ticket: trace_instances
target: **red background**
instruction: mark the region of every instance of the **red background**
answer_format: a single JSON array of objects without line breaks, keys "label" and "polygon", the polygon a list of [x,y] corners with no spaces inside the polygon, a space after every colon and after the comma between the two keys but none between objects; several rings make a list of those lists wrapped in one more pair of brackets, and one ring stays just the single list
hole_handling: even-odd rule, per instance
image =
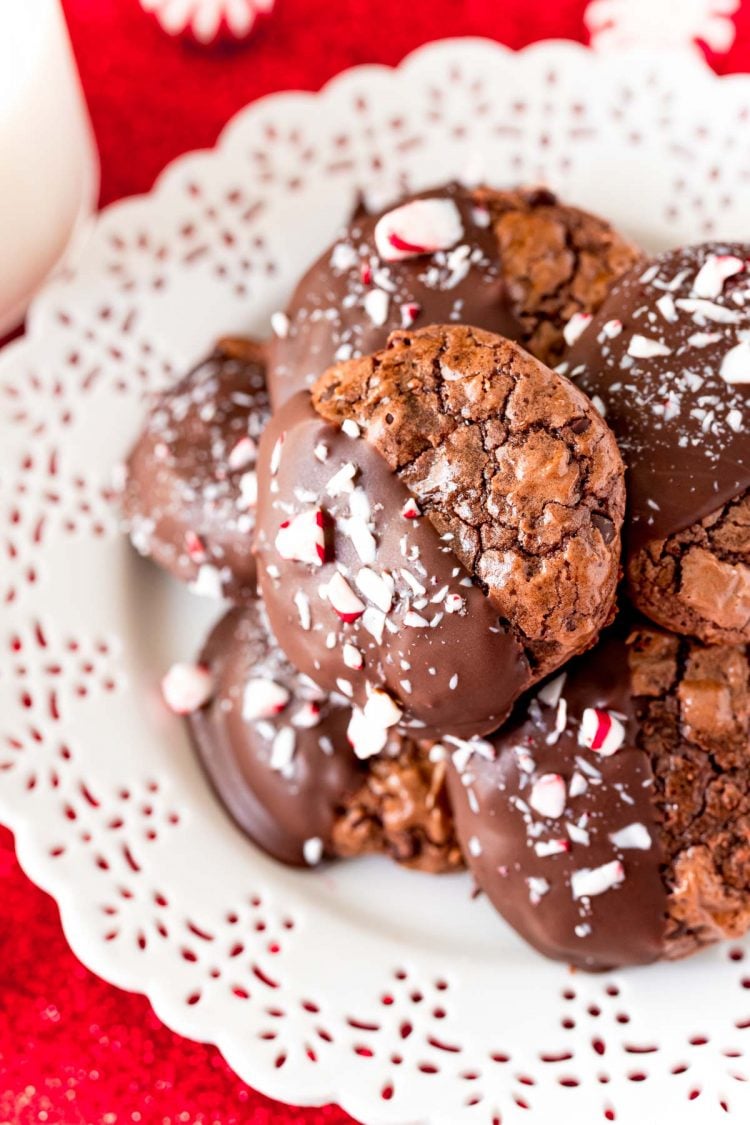
[{"label": "red background", "polygon": [[[148,189],[165,164],[183,151],[212,145],[225,122],[245,104],[263,95],[288,88],[314,90],[345,67],[367,62],[394,64],[414,48],[435,37],[482,34],[517,48],[542,37],[586,40],[583,0],[281,0],[247,44],[211,50],[167,39],[154,20],[144,15],[135,0],[63,0],[100,150],[102,166],[102,203]],[[282,1123],[339,1125],[351,1119],[334,1107],[317,1110],[291,1110],[256,1094],[234,1077],[213,1048],[193,1044],[170,1033],[160,1024],[143,998],[118,991],[98,980],[78,963],[64,942],[55,903],[25,880],[15,860],[11,834],[0,828],[0,1123],[63,1125],[218,1125]],[[737,38],[730,53],[709,59],[719,72],[750,70],[750,3],[736,16]]]}]

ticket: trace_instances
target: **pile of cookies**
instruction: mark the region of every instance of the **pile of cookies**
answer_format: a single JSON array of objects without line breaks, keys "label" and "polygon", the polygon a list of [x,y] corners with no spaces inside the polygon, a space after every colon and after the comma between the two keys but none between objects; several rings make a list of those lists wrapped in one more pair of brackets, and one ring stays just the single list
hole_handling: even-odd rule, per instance
[{"label": "pile of cookies", "polygon": [[199,593],[235,603],[214,629],[196,663],[174,665],[162,683],[166,704],[186,717],[199,758],[230,814],[257,845],[282,862],[303,865],[376,851],[435,874],[468,865],[478,886],[517,931],[544,954],[590,969],[680,957],[750,927],[750,443],[746,419],[750,381],[750,252],[743,245],[703,244],[648,258],[605,221],[561,203],[547,190],[499,191],[449,185],[402,201],[376,216],[362,210],[300,281],[287,310],[273,315],[269,341],[222,339],[208,358],[156,402],[128,462],[123,511],[133,544]]}]

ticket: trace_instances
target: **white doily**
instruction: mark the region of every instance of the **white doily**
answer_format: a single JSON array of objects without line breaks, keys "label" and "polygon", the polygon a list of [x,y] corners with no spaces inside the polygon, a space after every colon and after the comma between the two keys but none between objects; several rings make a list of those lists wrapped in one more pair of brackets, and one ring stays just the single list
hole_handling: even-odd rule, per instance
[{"label": "white doily", "polygon": [[119,533],[110,488],[113,468],[137,432],[147,394],[199,357],[217,334],[246,329],[263,333],[303,267],[330,238],[360,189],[381,198],[405,186],[419,187],[471,169],[497,185],[544,180],[574,202],[599,210],[653,249],[712,235],[743,238],[750,232],[750,77],[716,79],[693,54],[598,56],[574,45],[542,44],[517,55],[486,42],[463,40],[429,46],[394,71],[369,66],[344,74],[319,95],[279,94],[242,111],[215,150],[186,156],[167,170],[151,194],[110,207],[101,217],[75,268],[51,282],[32,308],[28,334],[0,356],[0,601],[0,818],[15,830],[22,866],[59,902],[68,939],[83,962],[111,982],[146,993],[163,1021],[187,1036],[214,1041],[243,1079],[272,1096],[303,1104],[336,1100],[362,1121],[549,1125],[554,1121],[682,1122],[747,1121],[750,1107],[750,967],[741,948],[715,948],[690,962],[597,976],[574,975],[526,950],[482,900],[472,901],[467,877],[431,878],[372,859],[313,873],[288,871],[263,857],[231,826],[207,788],[180,724],[159,702],[157,682],[170,661],[193,655],[218,608],[193,597],[135,556]]}]

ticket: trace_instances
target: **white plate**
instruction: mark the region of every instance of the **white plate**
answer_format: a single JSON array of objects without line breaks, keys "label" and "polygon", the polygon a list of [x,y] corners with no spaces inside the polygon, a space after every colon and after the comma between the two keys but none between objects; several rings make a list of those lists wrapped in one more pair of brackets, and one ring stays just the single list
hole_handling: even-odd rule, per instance
[{"label": "white plate", "polygon": [[380,198],[471,171],[497,185],[544,180],[574,202],[599,210],[651,248],[717,235],[741,238],[750,234],[749,148],[750,78],[717,79],[691,54],[598,56],[574,45],[542,44],[517,55],[487,42],[460,40],[423,48],[395,71],[367,66],[344,74],[317,96],[284,93],[239,113],[214,151],[187,155],[169,168],[151,193],[105,211],[74,269],[52,281],[33,306],[28,335],[0,356],[2,559],[0,570],[0,818],[15,830],[22,866],[59,903],[68,939],[82,961],[111,982],[146,994],[165,1023],[189,1037],[216,1042],[237,1073],[263,1092],[298,1104],[335,1100],[366,1123],[595,1122],[614,1109],[617,1122],[748,1120],[750,1008],[742,951],[717,948],[689,962],[597,976],[574,975],[525,948],[482,901],[470,901],[467,877],[424,877],[373,859],[307,874],[284,869],[255,851],[224,817],[193,759],[180,723],[161,707],[156,684],[170,660],[192,656],[217,608],[197,600],[135,557],[122,537],[107,489],[114,468],[138,430],[146,394],[201,355],[217,334],[242,329],[264,332],[301,271],[345,217],[358,188]]}]

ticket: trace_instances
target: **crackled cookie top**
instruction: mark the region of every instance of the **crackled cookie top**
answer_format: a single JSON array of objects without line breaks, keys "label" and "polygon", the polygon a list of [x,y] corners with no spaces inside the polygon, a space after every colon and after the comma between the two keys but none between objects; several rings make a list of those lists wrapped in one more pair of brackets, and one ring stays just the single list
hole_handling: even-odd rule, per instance
[{"label": "crackled cookie top", "polygon": [[533,668],[541,675],[593,641],[610,609],[618,565],[619,530],[624,504],[621,464],[612,436],[584,395],[511,343],[472,327],[433,327],[414,332],[394,333],[385,352],[334,367],[314,386],[313,405],[322,416],[339,425],[353,419],[414,497],[419,508],[512,627]]},{"label": "crackled cookie top", "polygon": [[637,260],[640,254],[601,219],[561,203],[547,190],[496,191],[488,188],[469,189],[450,184],[407,199],[374,216],[360,210],[332,246],[315,262],[298,286],[286,313],[275,314],[269,361],[269,385],[274,406],[311,383],[333,363],[380,350],[393,330],[442,323],[472,324],[518,340],[545,362],[556,362],[564,348],[563,331],[571,316],[596,310],[614,281]]},{"label": "crackled cookie top", "polygon": [[663,540],[708,516],[750,488],[750,416],[750,283],[746,245],[710,243],[667,252],[645,266],[632,270],[615,286],[597,315],[589,323],[580,318],[568,333],[581,332],[566,357],[566,373],[599,404],[618,439],[628,469],[629,540],[634,550],[652,539]]},{"label": "crackled cookie top", "polygon": [[136,548],[204,595],[245,600],[255,594],[255,561],[252,552],[257,491],[255,466],[259,439],[269,413],[265,381],[265,359],[261,346],[246,339],[221,339],[212,354],[172,388],[158,398],[127,461],[123,505],[127,527]]},{"label": "crackled cookie top", "polygon": [[327,688],[342,691],[356,703],[355,745],[379,744],[378,731],[396,724],[424,734],[449,732],[460,737],[495,730],[523,688],[592,642],[611,610],[618,569],[620,525],[624,503],[621,465],[613,438],[583,394],[514,345],[477,329],[438,327],[394,334],[383,353],[334,366],[316,385],[312,400],[302,393],[275,415],[262,441],[257,544],[261,585],[274,631],[290,660]]},{"label": "crackled cookie top", "polygon": [[519,706],[514,719],[489,741],[454,744],[449,784],[459,840],[478,883],[504,917],[543,954],[591,969],[684,956],[719,938],[740,936],[750,923],[750,794],[745,767],[750,729],[750,678],[746,648],[704,645],[641,624],[629,629],[625,622]]}]

